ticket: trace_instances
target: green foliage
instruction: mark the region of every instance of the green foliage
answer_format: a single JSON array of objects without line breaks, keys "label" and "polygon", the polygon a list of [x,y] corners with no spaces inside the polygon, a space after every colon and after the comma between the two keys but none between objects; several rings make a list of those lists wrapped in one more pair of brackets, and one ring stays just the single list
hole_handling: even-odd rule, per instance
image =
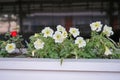
[{"label": "green foliage", "polygon": [[[44,29],[43,33],[35,33],[37,34],[33,35],[29,38],[30,40],[30,42],[28,43],[26,42],[28,47],[27,50],[28,53],[26,57],[41,58],[48,58],[61,59],[61,65],[62,63],[64,58],[76,58],[74,59],[86,58],[90,59],[91,58],[99,58],[106,59],[104,58],[111,59],[120,59],[120,46],[115,43],[114,41],[109,38],[109,34],[113,33],[112,32],[110,27],[105,26],[107,30],[108,29],[110,30],[106,31],[108,30],[100,31],[98,33],[98,29],[93,29],[97,27],[95,26],[99,27],[99,26],[98,22],[97,25],[91,25],[93,28],[91,32],[91,38],[85,40],[81,37],[79,37],[79,35],[76,36],[75,32],[80,33],[76,31],[78,31],[79,30],[74,28],[73,33],[71,28],[71,33],[69,30],[69,33],[61,30],[64,30],[64,27],[61,27],[60,30],[62,31],[59,31],[59,30],[55,32],[53,31],[49,28],[46,29],[46,33]],[[24,47],[21,42],[22,42],[23,39],[21,35],[18,35],[14,37],[11,37],[10,33],[6,33],[5,38],[9,39],[5,41],[0,41],[0,57],[9,57],[9,55],[5,48],[7,44],[11,43],[15,43],[17,48],[19,49]],[[44,34],[45,33],[46,35],[51,31],[52,35],[53,36],[44,36]],[[65,37],[63,37],[60,38],[60,36],[61,35]],[[61,41],[61,42],[57,39],[59,39],[59,37]],[[38,40],[38,41],[36,44],[35,42]],[[59,36],[56,35],[59,34]],[[80,38],[79,39],[79,40],[76,39]],[[56,41],[58,40],[58,42]],[[37,45],[37,49],[36,47]],[[77,37],[74,37],[75,36]]]},{"label": "green foliage", "polygon": [[[55,40],[51,37],[44,37],[42,33],[37,33],[37,36],[34,35],[30,37],[30,43],[28,43],[28,50],[29,54],[28,55],[32,57],[43,58],[50,58],[61,59],[61,65],[64,58],[73,58],[77,59],[82,58],[102,58],[115,59],[119,59],[120,57],[120,49],[117,49],[119,48],[115,46],[117,46],[115,42],[108,37],[103,33],[102,34],[102,30],[101,32],[92,31],[91,33],[91,37],[90,39],[86,39],[86,46],[84,47],[79,48],[77,44],[75,44],[75,38],[73,38],[71,34],[68,33],[68,37],[66,38],[65,39],[62,43],[55,43]],[[37,39],[41,39],[45,44],[43,49],[37,49],[34,47],[34,43]],[[106,50],[106,47],[108,49]],[[107,51],[108,51],[109,52],[105,52]],[[108,53],[110,54],[105,54]],[[111,55],[110,53],[111,51]]]},{"label": "green foliage", "polygon": [[23,48],[24,47],[22,43],[23,39],[21,34],[20,36],[19,33],[16,37],[12,37],[9,32],[5,34],[5,36],[7,39],[6,43],[13,43],[17,44],[16,47],[19,48]]},{"label": "green foliage", "polygon": [[[92,32],[92,36],[91,34],[92,37],[91,38],[87,40],[87,44],[85,48],[85,53],[87,53],[88,54],[90,58],[110,58],[106,56],[104,54],[105,50],[105,46],[106,46],[110,49],[111,49],[113,53],[116,49],[114,44],[106,37],[102,34],[98,34],[97,32]],[[112,55],[108,55],[111,56],[112,58]]]},{"label": "green foliage", "polygon": [[10,53],[9,55],[5,48],[7,44],[11,43],[15,43],[16,44],[16,48],[19,49],[20,53],[21,52],[20,48],[24,48],[24,45],[22,43],[23,39],[21,35],[17,35],[16,37],[12,37],[9,32],[7,33],[6,33],[4,37],[8,40],[2,41],[0,41],[0,57],[9,57]]},{"label": "green foliage", "polygon": [[[40,35],[36,37],[32,36],[30,37],[30,41],[31,41],[28,45],[28,49],[29,55],[32,54],[33,50],[35,54],[33,57],[36,57],[41,58],[39,57],[44,58],[68,58],[73,56],[71,55],[75,55],[73,53],[75,47],[76,47],[75,43],[73,46],[73,40],[69,40],[69,39],[64,40],[61,44],[59,43],[55,43],[53,38],[49,37],[45,38],[47,37],[43,37],[43,34],[38,34]],[[36,50],[34,47],[33,43],[37,40],[35,39],[39,39],[38,38],[45,42],[45,45],[43,49]]]},{"label": "green foliage", "polygon": [[6,44],[6,42],[5,41],[1,41],[0,39],[0,57],[4,57],[8,56],[7,52],[4,48],[4,47]]},{"label": "green foliage", "polygon": [[[31,57],[42,58],[53,58],[57,59],[62,58],[60,59],[69,58],[77,58],[75,59],[82,58],[107,58],[109,59],[118,58],[116,59],[120,58],[120,55],[115,46],[111,40],[108,40],[110,39],[106,37],[102,34],[98,34],[97,32],[92,32],[91,38],[86,40],[86,46],[82,48],[77,48],[79,47],[75,44],[74,43],[74,39],[70,38],[72,39],[67,38],[61,43],[55,43],[54,39],[50,37],[43,37],[43,34],[39,33],[38,32],[39,36],[35,37],[34,35],[30,37],[30,43],[28,45],[28,50],[29,54]],[[36,40],[36,39],[40,39],[45,42],[45,45],[43,49],[36,50],[33,45]],[[107,56],[104,54],[105,50],[105,46],[106,46],[110,49],[113,54]],[[32,56],[32,52],[34,51],[34,56]]]}]

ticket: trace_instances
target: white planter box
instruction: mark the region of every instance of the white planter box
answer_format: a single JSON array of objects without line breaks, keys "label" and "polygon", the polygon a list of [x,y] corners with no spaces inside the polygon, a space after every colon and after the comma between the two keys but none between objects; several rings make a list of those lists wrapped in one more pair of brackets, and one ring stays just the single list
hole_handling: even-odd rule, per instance
[{"label": "white planter box", "polygon": [[60,65],[60,60],[58,59],[46,59],[28,58],[0,58],[0,80],[120,80],[120,60],[112,59],[78,59],[79,60],[71,59],[65,59],[62,65]]}]

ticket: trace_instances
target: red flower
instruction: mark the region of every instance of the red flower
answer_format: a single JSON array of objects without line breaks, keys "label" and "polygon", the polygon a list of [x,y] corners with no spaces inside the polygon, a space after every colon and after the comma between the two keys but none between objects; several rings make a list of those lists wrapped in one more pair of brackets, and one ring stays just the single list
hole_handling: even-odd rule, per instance
[{"label": "red flower", "polygon": [[10,33],[12,37],[16,37],[17,35],[17,31],[13,31]]}]

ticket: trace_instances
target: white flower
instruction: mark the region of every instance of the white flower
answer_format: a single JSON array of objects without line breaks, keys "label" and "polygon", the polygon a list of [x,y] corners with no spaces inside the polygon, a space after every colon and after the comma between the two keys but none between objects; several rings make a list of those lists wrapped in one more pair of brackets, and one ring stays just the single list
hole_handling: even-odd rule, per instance
[{"label": "white flower", "polygon": [[80,34],[79,29],[75,28],[70,28],[69,32],[75,37],[76,37]]},{"label": "white flower", "polygon": [[32,56],[35,56],[35,50],[32,51]]},{"label": "white flower", "polygon": [[80,48],[86,46],[86,41],[81,37],[77,37],[75,41],[75,44],[78,44],[79,49]]},{"label": "white flower", "polygon": [[61,32],[63,36],[64,40],[66,38],[68,34],[64,27],[60,25],[57,25],[57,31]]},{"label": "white flower", "polygon": [[36,33],[35,32],[34,37],[38,37],[39,35],[40,34]]},{"label": "white flower", "polygon": [[65,28],[63,26],[59,25],[57,25],[57,31],[64,32],[65,30]]},{"label": "white flower", "polygon": [[41,39],[37,39],[34,43],[34,47],[37,49],[43,49],[44,45],[44,43]]},{"label": "white flower", "polygon": [[105,25],[103,29],[103,32],[106,36],[110,37],[108,36],[113,35],[112,27],[110,27],[106,25]]},{"label": "white flower", "polygon": [[105,53],[103,54],[108,55],[112,54],[112,53],[106,45],[105,47]]},{"label": "white flower", "polygon": [[11,44],[7,44],[5,48],[8,53],[9,53],[13,52],[16,48],[16,47],[15,43],[9,43]]},{"label": "white flower", "polygon": [[90,24],[90,26],[92,31],[97,31],[97,32],[101,31],[102,25],[100,21],[97,21]]},{"label": "white flower", "polygon": [[46,28],[42,30],[42,32],[44,35],[44,37],[49,37],[47,36],[52,37],[54,31],[49,27],[46,27]]},{"label": "white flower", "polygon": [[64,39],[67,38],[68,35],[67,31],[63,31],[62,34]]},{"label": "white flower", "polygon": [[64,38],[61,32],[58,31],[57,30],[53,36],[53,40],[54,39],[56,43],[62,43],[64,39]]}]

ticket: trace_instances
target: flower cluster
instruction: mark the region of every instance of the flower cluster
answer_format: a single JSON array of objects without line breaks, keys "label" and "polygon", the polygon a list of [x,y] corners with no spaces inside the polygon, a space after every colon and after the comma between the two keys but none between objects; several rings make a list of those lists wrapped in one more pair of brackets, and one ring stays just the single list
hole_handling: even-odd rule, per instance
[{"label": "flower cluster", "polygon": [[[114,34],[113,30],[112,32],[112,27],[106,26],[108,25],[104,25],[99,21],[97,21],[90,24],[91,32],[91,37],[87,39],[85,39],[82,37],[79,29],[75,27],[70,27],[69,31],[66,31],[65,27],[64,27],[61,25],[57,25],[56,27],[56,31],[49,27],[45,27],[40,33],[35,33],[34,35],[30,36],[30,42],[26,42],[27,44],[27,56],[31,57],[40,58],[53,58],[57,59],[70,58],[107,58],[113,59],[120,58],[120,54],[119,53],[120,49],[117,46],[115,42],[111,39],[110,40],[110,36]],[[22,38],[22,36],[18,35],[19,34],[15,31],[10,32],[12,33],[7,33],[5,37],[9,38],[8,39],[7,41],[0,41],[0,47],[1,51],[0,52],[0,56],[1,56],[5,57],[9,55],[6,53],[12,53],[17,49],[19,49],[25,47],[21,44]]]},{"label": "flower cluster", "polygon": [[[91,45],[91,47],[94,47],[92,48],[102,54],[103,52],[105,56],[106,54],[107,56],[112,54],[112,50],[111,52],[110,49],[113,50],[115,48],[113,44],[110,40],[112,39],[108,38],[112,35],[113,35],[112,27],[110,27],[106,25],[103,27],[103,24],[102,25],[100,21],[97,21],[90,24],[90,25],[92,32],[92,36],[91,41],[96,41],[94,42],[95,44],[96,45]],[[102,33],[97,33],[100,32]],[[98,51],[97,49],[98,47]],[[101,48],[101,52],[100,50]],[[103,31],[102,29],[103,28]]]},{"label": "flower cluster", "polygon": [[[37,33],[33,36],[30,37],[31,42],[28,45],[28,52],[29,52],[31,56],[36,57],[41,57],[45,58],[43,57],[54,58],[64,58],[75,57],[77,58],[79,54],[77,54],[81,51],[79,50],[83,48],[86,46],[86,42],[83,38],[83,37],[78,36],[80,35],[80,33],[79,29],[71,27],[69,31],[69,34],[63,26],[59,25],[56,27],[57,29],[58,30],[54,31],[49,27],[45,27],[41,32],[42,33]],[[74,39],[75,37],[75,41]]]},{"label": "flower cluster", "polygon": [[21,35],[18,34],[17,31],[13,30],[15,31],[13,31],[6,33],[4,37],[8,40],[4,41],[3,40],[0,46],[1,51],[0,52],[0,56],[6,57],[7,55],[9,58],[9,54],[7,53],[15,53],[13,52],[17,49],[21,50],[19,49],[24,47],[22,43],[22,39],[23,40]]},{"label": "flower cluster", "polygon": [[63,26],[59,25],[56,28],[58,29],[55,31],[49,27],[45,27],[41,32],[42,33],[35,33],[35,35],[31,36],[30,39],[30,43],[28,43],[28,50],[29,56],[41,58],[120,58],[120,54],[117,53],[119,53],[116,49],[115,44],[112,39],[108,38],[115,33],[112,31],[112,27],[110,27],[106,25],[102,26],[104,25],[99,21],[97,21],[90,24],[91,30],[91,38],[86,40],[82,37],[80,35],[80,30],[74,27],[71,27],[68,32],[66,30]]}]

